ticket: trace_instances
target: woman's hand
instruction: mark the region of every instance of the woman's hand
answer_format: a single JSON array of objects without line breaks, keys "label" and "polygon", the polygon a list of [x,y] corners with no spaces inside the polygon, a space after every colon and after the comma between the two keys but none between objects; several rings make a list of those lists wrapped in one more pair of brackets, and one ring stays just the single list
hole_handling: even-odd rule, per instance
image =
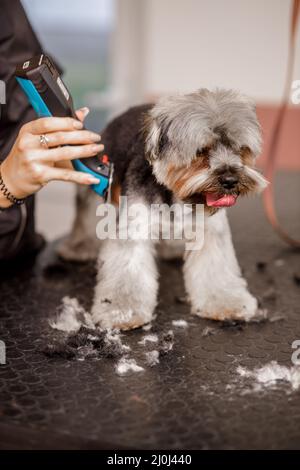
[{"label": "woman's hand", "polygon": [[[93,156],[103,150],[104,146],[98,143],[101,139],[100,135],[87,130],[82,130],[83,126],[82,122],[88,113],[88,109],[84,108],[76,113],[79,120],[71,118],[61,118],[51,117],[41,118],[25,124],[21,129],[11,151],[1,166],[1,174],[6,187],[18,199],[26,197],[36,192],[49,181],[58,180],[72,182],[87,185],[98,183],[98,179],[86,173],[75,171],[71,164],[71,160]],[[48,148],[42,145],[40,139],[41,134],[46,136]]]}]

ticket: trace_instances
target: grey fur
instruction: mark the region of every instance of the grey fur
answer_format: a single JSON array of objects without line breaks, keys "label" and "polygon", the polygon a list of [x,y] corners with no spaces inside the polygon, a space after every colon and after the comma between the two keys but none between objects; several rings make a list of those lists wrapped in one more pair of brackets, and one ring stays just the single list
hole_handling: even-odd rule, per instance
[{"label": "grey fur", "polygon": [[[149,111],[145,126],[146,142],[145,150],[158,182],[165,185],[172,190],[169,175],[170,164],[176,168],[188,167],[204,153],[209,157],[209,169],[196,175],[186,184],[184,191],[188,197],[210,191],[223,192],[218,182],[220,172],[230,171],[239,177],[240,184],[237,192],[242,195],[252,191],[261,191],[267,184],[264,178],[253,167],[254,162],[261,149],[261,131],[253,101],[237,91],[220,89],[213,91],[201,89],[196,92],[189,94],[164,97]],[[251,168],[248,172],[247,165],[242,162],[241,154],[243,149],[247,149],[252,158]],[[200,196],[195,202],[203,202]]]},{"label": "grey fur", "polygon": [[[167,96],[159,100],[149,113],[152,124],[149,129],[146,141],[146,151],[153,160],[161,156],[166,160],[183,164],[189,164],[196,155],[197,150],[210,145],[214,142],[220,140],[226,135],[226,139],[236,151],[243,146],[248,146],[256,157],[261,149],[261,133],[255,110],[254,104],[252,100],[238,92],[233,90],[218,89],[212,92],[206,89],[201,89],[191,94]],[[159,152],[159,142],[164,132],[166,133],[165,139],[168,143],[163,150],[163,152]]]}]

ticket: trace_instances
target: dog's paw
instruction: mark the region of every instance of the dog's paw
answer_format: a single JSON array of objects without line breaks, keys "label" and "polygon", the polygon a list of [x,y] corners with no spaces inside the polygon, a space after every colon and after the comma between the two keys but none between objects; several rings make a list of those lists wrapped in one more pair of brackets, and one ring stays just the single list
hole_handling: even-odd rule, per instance
[{"label": "dog's paw", "polygon": [[143,311],[139,308],[132,306],[119,305],[112,300],[105,298],[94,304],[92,311],[92,319],[95,325],[97,325],[105,329],[119,329],[124,331],[138,328],[148,323],[152,320],[152,312],[147,312]]},{"label": "dog's paw", "polygon": [[256,298],[252,296],[246,289],[244,292],[239,295],[228,294],[228,292],[223,294],[219,293],[211,298],[192,305],[192,313],[194,313],[200,317],[219,321],[230,320],[236,320],[249,321],[255,317],[258,312],[258,303]]},{"label": "dog's paw", "polygon": [[67,261],[82,262],[86,262],[91,261],[96,259],[99,252],[99,244],[97,241],[89,239],[78,241],[74,240],[70,237],[65,239],[57,246],[56,251],[59,257]]}]

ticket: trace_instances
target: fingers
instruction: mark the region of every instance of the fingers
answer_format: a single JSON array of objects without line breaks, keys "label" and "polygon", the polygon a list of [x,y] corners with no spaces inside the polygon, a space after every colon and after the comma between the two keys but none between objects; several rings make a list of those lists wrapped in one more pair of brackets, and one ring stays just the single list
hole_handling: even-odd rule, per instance
[{"label": "fingers", "polygon": [[[48,143],[48,148],[57,147],[64,145],[76,145],[96,143],[101,140],[101,136],[93,132],[86,130],[81,131],[55,132],[46,135]],[[19,136],[18,143],[18,148],[20,151],[24,151],[28,149],[37,149],[44,150],[44,147],[41,147],[40,136],[24,132],[23,134]]]},{"label": "fingers", "polygon": [[[95,155],[102,151],[105,147],[101,144],[88,144],[86,145],[82,145],[76,146],[76,145],[53,148],[54,149],[44,150],[43,152],[39,152],[39,160],[46,162],[58,162],[68,160],[78,159],[90,157]],[[32,151],[32,157],[34,160],[35,156]],[[33,152],[37,152],[36,150]]]},{"label": "fingers", "polygon": [[[80,131],[58,132],[54,132],[46,135],[48,143],[48,148],[56,147],[64,145],[74,145],[79,144],[77,145],[96,143],[101,140],[101,136],[93,132],[86,130]],[[31,140],[30,144],[32,147],[40,147],[40,140],[39,136],[32,136],[35,138]]]},{"label": "fingers", "polygon": [[83,122],[85,118],[86,118],[90,111],[88,107],[84,107],[78,110],[76,110],[76,114],[78,118],[81,122]]},{"label": "fingers", "polygon": [[53,168],[49,168],[44,176],[44,182],[46,183],[50,181],[57,180],[87,185],[95,184],[99,183],[100,179],[95,178],[91,175],[85,173],[67,169]]},{"label": "fingers", "polygon": [[34,134],[38,134],[49,133],[57,131],[69,131],[75,129],[82,129],[84,120],[90,111],[88,107],[84,107],[76,111],[76,116],[79,118],[77,119],[69,117],[47,117],[38,119],[30,122],[26,124],[22,127],[21,132],[28,132]]},{"label": "fingers", "polygon": [[71,131],[76,129],[78,130],[83,128],[83,123],[73,118],[67,117],[47,117],[41,118],[30,122],[24,125],[19,133],[28,133],[41,135],[39,134],[45,134],[58,131]]}]

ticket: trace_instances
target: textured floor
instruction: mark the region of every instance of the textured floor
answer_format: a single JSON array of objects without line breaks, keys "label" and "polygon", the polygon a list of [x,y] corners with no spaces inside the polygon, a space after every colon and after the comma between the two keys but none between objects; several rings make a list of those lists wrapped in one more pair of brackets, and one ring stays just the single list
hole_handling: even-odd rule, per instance
[{"label": "textured floor", "polygon": [[[76,296],[87,309],[90,305],[95,274],[93,267],[61,265],[59,269],[48,268],[55,262],[52,244],[43,252],[35,264],[19,267],[17,275],[1,280],[0,299],[1,326],[0,337],[7,345],[7,364],[0,367],[0,448],[128,448],[262,449],[300,448],[300,390],[290,394],[286,385],[258,393],[251,392],[251,384],[240,379],[236,371],[238,364],[252,369],[273,360],[291,367],[292,341],[300,338],[300,287],[297,281],[300,271],[300,254],[284,246],[276,237],[266,222],[258,199],[242,201],[229,212],[239,259],[252,291],[259,297],[272,314],[283,314],[285,320],[240,326],[228,326],[202,320],[189,314],[189,306],[177,300],[184,294],[179,263],[161,263],[161,291],[157,319],[153,327],[158,332],[173,329],[175,337],[174,349],[152,368],[146,367],[144,359],[145,347],[137,344],[146,332],[140,331],[129,332],[121,339],[132,348],[132,357],[145,367],[145,371],[124,377],[117,376],[114,369],[115,360],[109,359],[80,361],[61,359],[47,359],[40,349],[58,335],[47,324],[65,295]],[[279,182],[278,201],[281,217],[295,234],[300,233],[299,200],[299,175],[282,175]],[[174,328],[171,321],[177,319],[186,319],[189,325],[187,329]],[[202,336],[207,326],[214,328],[212,335]]]}]

